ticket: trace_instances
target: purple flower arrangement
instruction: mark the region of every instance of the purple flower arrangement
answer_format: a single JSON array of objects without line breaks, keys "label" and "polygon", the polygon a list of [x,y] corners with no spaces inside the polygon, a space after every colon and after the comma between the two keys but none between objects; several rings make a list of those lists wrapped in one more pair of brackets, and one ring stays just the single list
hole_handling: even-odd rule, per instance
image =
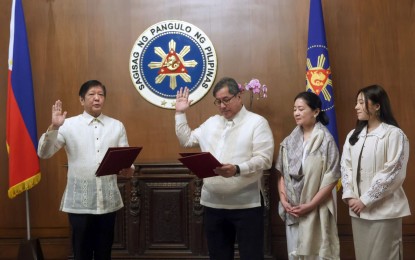
[{"label": "purple flower arrangement", "polygon": [[256,96],[257,101],[258,100],[261,98],[267,98],[267,86],[262,84],[261,84],[259,80],[254,78],[249,83],[245,83],[244,87],[240,84],[238,84],[239,88],[241,92],[249,91],[250,93],[250,104],[249,109],[251,110],[254,96]]}]

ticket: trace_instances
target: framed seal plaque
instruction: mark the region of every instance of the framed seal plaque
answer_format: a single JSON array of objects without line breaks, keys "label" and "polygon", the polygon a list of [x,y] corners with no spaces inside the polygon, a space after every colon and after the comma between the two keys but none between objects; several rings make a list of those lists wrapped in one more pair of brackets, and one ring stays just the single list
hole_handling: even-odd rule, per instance
[{"label": "framed seal plaque", "polygon": [[204,32],[192,24],[183,21],[173,20],[168,20],[157,23],[151,26],[144,31],[135,42],[130,55],[129,64],[130,75],[133,83],[136,89],[145,100],[159,107],[167,109],[175,109],[176,92],[182,87],[188,87],[190,91],[190,95],[189,99],[193,99],[193,104],[197,102],[205,96],[213,84],[217,70],[217,59],[215,50],[213,44]]}]

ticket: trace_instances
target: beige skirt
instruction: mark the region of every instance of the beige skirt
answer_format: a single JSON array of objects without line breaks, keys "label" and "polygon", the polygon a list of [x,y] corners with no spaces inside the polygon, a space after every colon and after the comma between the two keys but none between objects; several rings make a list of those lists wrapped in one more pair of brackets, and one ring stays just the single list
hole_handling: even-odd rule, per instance
[{"label": "beige skirt", "polygon": [[402,218],[382,220],[368,220],[352,217],[352,221],[353,237],[355,250],[356,260],[403,260],[402,230]]},{"label": "beige skirt", "polygon": [[297,255],[297,251],[298,233],[299,225],[300,224],[296,223],[291,225],[286,225],[286,232],[287,244],[288,256],[288,260],[323,260],[325,259],[318,256],[320,255],[314,255],[302,256]]}]

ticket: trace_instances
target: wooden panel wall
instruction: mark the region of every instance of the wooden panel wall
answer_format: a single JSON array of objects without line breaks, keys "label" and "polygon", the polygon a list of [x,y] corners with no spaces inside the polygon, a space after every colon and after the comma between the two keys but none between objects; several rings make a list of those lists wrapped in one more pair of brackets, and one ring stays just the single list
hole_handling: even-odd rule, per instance
[{"label": "wooden panel wall", "polygon": [[[98,79],[108,86],[106,113],[123,121],[126,126],[130,144],[145,146],[139,158],[139,162],[165,162],[174,161],[180,148],[174,133],[174,111],[161,109],[145,101],[134,88],[129,77],[128,62],[131,49],[136,39],[147,27],[160,21],[174,19],[190,22],[204,31],[213,43],[216,49],[219,67],[217,77],[232,76],[242,83],[256,77],[269,86],[269,98],[254,101],[253,110],[269,119],[277,145],[295,126],[292,116],[292,100],[297,93],[304,90],[305,78],[309,1],[261,0],[208,1],[198,0],[157,1],[145,0],[23,0],[32,65],[39,137],[50,123],[50,108],[55,100],[61,99],[70,117],[83,112],[77,96],[80,85],[88,79]],[[389,93],[397,119],[411,141],[411,149],[415,138],[415,124],[413,118],[415,89],[412,77],[415,71],[415,0],[390,1],[386,0],[322,0],[335,94],[339,134],[341,146],[348,131],[353,128],[355,121],[354,107],[356,90],[371,83],[382,84]],[[60,200],[66,181],[66,155],[61,151],[51,159],[41,161],[42,182],[30,191],[32,235],[42,238],[42,246],[46,259],[58,259],[68,252],[68,224],[66,214],[58,211]],[[26,236],[25,205],[24,195],[11,200],[7,199],[8,179],[8,166],[4,130],[0,134],[0,184],[0,260],[14,254],[19,239]],[[0,129],[5,129],[8,43],[11,1],[1,0],[0,8]],[[212,104],[213,99],[210,92],[203,100],[194,105],[187,115],[192,126],[196,126],[218,110]],[[342,250],[349,251],[353,249],[349,219],[346,206],[339,202],[339,227],[342,237]],[[404,219],[405,255],[415,257],[415,215]],[[413,173],[415,169],[414,160],[410,159],[405,187],[413,210],[415,192],[409,185],[415,181]],[[279,237],[283,231],[280,219],[273,218],[274,250],[282,251]],[[415,158],[413,148],[410,157]]]}]

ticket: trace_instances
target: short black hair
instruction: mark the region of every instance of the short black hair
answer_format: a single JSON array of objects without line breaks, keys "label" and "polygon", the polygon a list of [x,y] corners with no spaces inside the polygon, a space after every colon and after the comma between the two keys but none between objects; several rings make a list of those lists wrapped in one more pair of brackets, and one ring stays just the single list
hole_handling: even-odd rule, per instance
[{"label": "short black hair", "polygon": [[96,80],[90,80],[82,84],[79,91],[79,96],[84,99],[86,94],[90,88],[98,86],[102,88],[104,93],[104,97],[106,97],[106,88],[100,81]]},{"label": "short black hair", "polygon": [[216,97],[216,93],[222,88],[227,86],[230,94],[235,95],[239,93],[240,91],[238,84],[235,79],[228,77],[224,77],[218,81],[214,87],[213,92],[213,96]]}]

